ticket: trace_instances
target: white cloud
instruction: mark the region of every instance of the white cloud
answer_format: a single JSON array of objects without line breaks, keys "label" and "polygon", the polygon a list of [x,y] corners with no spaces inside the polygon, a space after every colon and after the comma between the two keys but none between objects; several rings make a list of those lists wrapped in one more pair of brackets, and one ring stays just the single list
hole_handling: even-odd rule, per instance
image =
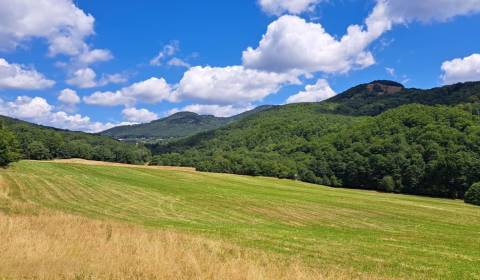
[{"label": "white cloud", "polygon": [[111,58],[111,54],[106,50],[91,50],[90,46],[85,42],[86,38],[94,34],[94,17],[86,13],[80,9],[70,0],[43,0],[39,1],[21,0],[0,0],[0,49],[6,50],[13,49],[22,44],[34,38],[43,38],[47,40],[48,44],[49,54],[53,56],[59,54],[63,54],[71,56],[78,56],[80,60],[90,63],[105,60]]},{"label": "white cloud", "polygon": [[349,26],[345,35],[338,40],[333,36],[327,33],[320,24],[308,22],[296,16],[286,15],[281,17],[269,25],[266,33],[256,49],[249,47],[243,53],[243,64],[249,68],[280,72],[295,70],[307,72],[344,73],[356,68],[365,68],[375,63],[373,56],[367,49],[369,45],[391,27],[391,23],[384,17],[384,6],[379,4],[365,21],[366,29],[358,25]]},{"label": "white cloud", "polygon": [[386,14],[389,19],[397,23],[406,23],[417,20],[422,22],[441,21],[448,20],[456,16],[472,14],[480,12],[480,0],[428,0],[416,1],[394,0],[380,0],[377,2],[386,4]]},{"label": "white cloud", "polygon": [[443,72],[442,76],[442,80],[444,84],[451,84],[459,82],[474,81],[480,81],[480,54],[473,54],[469,56],[464,58],[457,58],[449,61],[445,61],[442,65],[441,68]]},{"label": "white cloud", "polygon": [[157,78],[153,77],[144,81],[138,82],[114,92],[109,91],[105,92],[96,92],[89,96],[83,98],[86,104],[105,106],[111,106],[126,105],[130,106],[136,103],[157,103],[163,100],[168,100],[171,96],[171,86],[162,78]]},{"label": "white cloud", "polygon": [[[375,63],[372,53],[368,49],[369,45],[383,34],[388,31],[396,24],[404,24],[414,21],[420,21],[424,22],[448,20],[456,16],[472,14],[480,12],[480,0],[430,0],[416,1],[394,0],[377,0],[376,6],[365,21],[364,26],[350,24],[345,35],[338,39],[326,32],[320,24],[307,22],[297,16],[285,15],[270,24],[266,32],[256,48],[249,47],[243,53],[243,65],[249,68],[280,72],[287,71],[294,69],[307,72],[344,73],[357,68],[365,68]],[[271,1],[264,2],[279,5],[282,1]],[[296,1],[287,1],[291,4]]]},{"label": "white cloud", "polygon": [[269,95],[277,92],[281,86],[288,84],[299,83],[297,76],[289,73],[276,73],[260,71],[252,69],[246,69],[241,66],[215,67],[206,66],[206,67],[197,66],[191,68],[185,72],[181,80],[175,93],[175,98],[181,100],[188,99],[192,99],[210,104],[246,104],[255,101],[260,100]]},{"label": "white cloud", "polygon": [[49,115],[53,108],[45,99],[40,97],[36,97],[32,98],[27,96],[18,96],[15,101],[11,102],[5,102],[2,100],[0,100],[0,114],[14,117],[22,119],[37,119],[42,118]]},{"label": "white cloud", "polygon": [[273,15],[280,15],[286,13],[294,14],[298,14],[309,11],[313,10],[316,4],[317,4],[322,0],[259,0],[258,2],[264,12]]},{"label": "white cloud", "polygon": [[123,118],[129,122],[136,123],[143,123],[150,122],[159,118],[158,115],[146,109],[137,109],[132,107],[130,108],[125,108],[122,112]]},{"label": "white cloud", "polygon": [[73,73],[73,77],[71,78],[66,81],[68,84],[77,86],[81,88],[91,88],[96,86],[97,85],[96,78],[96,74],[94,70],[90,68],[83,68],[77,70]]},{"label": "white cloud", "polygon": [[109,123],[94,122],[87,116],[83,116],[79,114],[69,114],[63,111],[55,111],[53,106],[49,104],[44,98],[38,97],[18,96],[14,101],[6,102],[0,99],[0,114],[3,115],[43,125],[59,128],[79,131],[96,132],[103,131],[116,125],[117,124]]},{"label": "white cloud", "polygon": [[119,84],[124,83],[128,81],[127,75],[125,74],[116,73],[114,74],[106,74],[102,75],[102,78],[96,83],[100,86],[103,86],[109,84]]},{"label": "white cloud", "polygon": [[88,116],[83,116],[79,114],[69,114],[60,110],[59,112],[52,112],[48,118],[39,121],[38,123],[59,128],[67,129],[77,131],[83,131],[93,133],[103,131],[118,125],[110,122],[106,123],[92,121]]},{"label": "white cloud", "polygon": [[238,107],[231,105],[214,105],[196,104],[192,104],[181,108],[175,108],[168,111],[168,115],[170,115],[179,112],[193,112],[202,115],[213,115],[219,117],[228,117],[236,115],[249,110],[252,110],[254,107],[251,105],[242,106]]},{"label": "white cloud", "polygon": [[150,60],[150,65],[157,66],[158,66],[162,65],[163,61],[167,58],[172,56],[179,51],[179,42],[177,41],[173,41],[165,45],[155,57]]},{"label": "white cloud", "polygon": [[88,67],[86,68],[82,68],[77,70],[73,73],[71,78],[66,81],[69,85],[74,85],[81,88],[89,88],[101,86],[104,86],[111,83],[123,83],[127,81],[126,75],[122,74],[105,74],[97,81],[97,75],[93,69]]},{"label": "white cloud", "polygon": [[244,106],[254,101],[260,100],[269,95],[277,92],[283,85],[290,84],[299,84],[300,82],[295,74],[287,73],[274,73],[248,69],[241,66],[217,67],[205,66],[207,67],[196,66],[187,70],[178,85],[172,86],[167,83],[163,78],[152,78],[134,84],[116,91],[96,92],[84,98],[85,103],[94,105],[109,106],[113,106],[124,105],[130,107],[137,103],[149,103],[153,104],[162,101],[176,102],[182,100],[190,99],[198,101],[203,104],[218,104],[222,105],[231,104],[235,104]]},{"label": "white cloud", "polygon": [[74,90],[67,88],[65,89],[63,89],[58,96],[58,100],[62,103],[66,105],[75,105],[81,102],[80,98],[75,90]]},{"label": "white cloud", "polygon": [[79,55],[77,59],[81,63],[87,65],[97,62],[112,60],[113,56],[109,50],[103,49],[94,49],[92,50],[88,50]]},{"label": "white cloud", "polygon": [[182,67],[189,68],[191,67],[191,65],[185,61],[179,58],[175,57],[171,59],[170,59],[167,64],[170,66]]},{"label": "white cloud", "polygon": [[394,68],[389,67],[385,67],[385,71],[391,76],[394,77],[396,76],[396,72]]},{"label": "white cloud", "polygon": [[11,63],[0,57],[0,88],[15,89],[28,89],[32,90],[41,89],[52,87],[55,83],[54,81],[46,79],[43,75],[32,68],[29,68],[23,65]]},{"label": "white cloud", "polygon": [[336,95],[335,91],[329,86],[328,82],[324,79],[320,79],[313,85],[308,85],[305,87],[305,91],[302,91],[296,94],[291,96],[287,99],[286,103],[290,103],[313,102],[319,102],[327,99]]}]

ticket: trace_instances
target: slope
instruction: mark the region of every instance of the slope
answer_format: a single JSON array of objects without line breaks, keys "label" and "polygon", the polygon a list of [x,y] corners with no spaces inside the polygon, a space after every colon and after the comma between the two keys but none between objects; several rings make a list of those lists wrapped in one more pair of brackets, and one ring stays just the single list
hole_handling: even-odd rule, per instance
[{"label": "slope", "polygon": [[241,114],[230,117],[216,117],[212,115],[201,115],[191,112],[182,112],[176,113],[168,117],[157,120],[144,124],[125,126],[120,126],[101,132],[101,134],[128,141],[147,140],[165,140],[179,138],[218,128],[256,113],[273,107],[275,106],[265,106],[258,107],[250,111],[245,112]]},{"label": "slope", "polygon": [[365,84],[359,85],[348,90],[322,103],[322,111],[332,113],[350,115],[377,115],[390,109],[409,104],[438,105],[447,105],[449,106],[468,103],[475,103],[480,102],[480,82],[475,82],[461,83],[430,89],[405,88],[402,84],[390,81],[384,81],[380,80]]},{"label": "slope", "polygon": [[480,277],[480,238],[477,234],[480,230],[480,212],[478,207],[470,206],[457,201],[387,194],[355,190],[327,188],[289,180],[176,170],[163,170],[145,167],[100,166],[49,162],[22,161],[5,170],[0,170],[0,174],[5,190],[0,198],[1,208],[8,210],[19,199],[41,206],[102,219],[114,219],[161,228],[177,229],[233,242],[242,246],[260,249],[302,259],[313,266],[326,269],[334,267],[344,270],[386,277],[402,277],[410,279],[440,278],[445,279],[474,279]]},{"label": "slope", "polygon": [[[397,83],[385,81],[377,81],[370,84],[362,85],[321,103],[292,104],[275,108],[249,117],[227,127],[194,136],[165,145],[155,145],[149,146],[156,155],[152,164],[191,166],[206,171],[291,178],[324,185],[371,189],[393,192],[429,195],[456,198],[462,198],[467,188],[480,179],[479,133],[480,123],[477,113],[478,103],[467,103],[476,101],[480,94],[479,83],[469,83],[429,90],[407,90]],[[414,105],[401,105],[409,102],[438,106]],[[436,104],[456,105],[455,108]]]},{"label": "slope", "polygon": [[100,160],[105,161],[131,163],[144,163],[150,159],[150,152],[142,146],[137,146],[121,142],[108,137],[81,132],[77,132],[38,125],[4,116],[0,116],[0,123],[14,133],[22,158],[31,159],[72,158],[74,157],[79,158]]}]

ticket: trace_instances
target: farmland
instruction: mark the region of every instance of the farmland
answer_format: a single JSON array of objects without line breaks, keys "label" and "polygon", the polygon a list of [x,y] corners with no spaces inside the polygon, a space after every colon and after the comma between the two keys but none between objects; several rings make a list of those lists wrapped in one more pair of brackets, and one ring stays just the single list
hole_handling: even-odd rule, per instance
[{"label": "farmland", "polygon": [[[189,242],[210,244],[214,242],[221,248],[234,248],[232,252],[249,257],[252,263],[242,265],[273,270],[264,272],[267,277],[302,270],[301,278],[317,278],[322,275],[328,278],[332,271],[347,278],[480,279],[480,209],[457,200],[450,200],[382,193],[367,191],[324,187],[290,180],[197,172],[193,170],[138,166],[98,164],[94,162],[72,161],[43,162],[21,161],[0,172],[0,207],[1,211],[0,228],[2,236],[14,219],[23,219],[32,223],[39,222],[33,217],[54,221],[66,236],[76,231],[67,228],[80,228],[82,224],[92,227],[86,234],[104,240],[108,234],[107,225],[113,224],[113,238],[125,238],[120,232],[128,232],[133,239],[138,235],[138,242],[149,240],[160,246],[158,236],[171,234],[189,241],[179,243],[192,249],[192,254],[200,251],[198,246],[188,246]],[[0,276],[19,275],[18,271],[11,271],[15,264],[4,262],[0,264]],[[235,260],[220,254],[210,254],[226,262]],[[64,226],[71,219],[80,221],[72,227]],[[209,263],[195,262],[199,267],[206,267]],[[7,251],[9,244],[3,244],[3,250]],[[48,230],[47,225],[36,230]],[[291,266],[280,265],[286,261]],[[94,269],[86,266],[86,272]],[[188,273],[181,276],[189,278]]]}]

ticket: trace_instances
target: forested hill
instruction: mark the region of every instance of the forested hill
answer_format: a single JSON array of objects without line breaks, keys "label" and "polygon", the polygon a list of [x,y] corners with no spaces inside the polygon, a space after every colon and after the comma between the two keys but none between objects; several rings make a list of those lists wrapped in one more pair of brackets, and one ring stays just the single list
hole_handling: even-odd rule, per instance
[{"label": "forested hill", "polygon": [[[160,144],[150,146],[155,156],[152,164],[192,166],[201,170],[297,179],[325,185],[372,189],[393,192],[460,198],[471,184],[480,180],[480,128],[479,109],[480,83],[467,83],[428,90],[406,89],[399,84],[386,81],[378,81],[354,88],[329,100],[319,103],[289,104],[255,114],[222,128],[196,135],[164,145]],[[426,105],[407,103],[422,103]]]},{"label": "forested hill", "polygon": [[112,128],[101,133],[101,134],[113,137],[117,139],[137,141],[142,139],[147,140],[165,140],[183,137],[193,135],[197,133],[219,128],[253,114],[274,107],[275,106],[265,106],[261,106],[241,114],[230,117],[216,117],[212,115],[200,115],[190,112],[182,112],[176,113],[168,117],[150,122],[150,123],[126,126],[121,126]]},{"label": "forested hill", "polygon": [[401,84],[390,81],[373,81],[373,82],[356,86],[322,103],[321,111],[332,113],[350,115],[377,115],[389,109],[395,108],[403,105],[415,103],[426,105],[454,105],[466,103],[473,103],[480,102],[480,82],[461,83],[430,89],[425,89],[406,88]]},{"label": "forested hill", "polygon": [[[459,84],[426,90],[418,89],[409,89],[396,82],[380,80],[356,86],[326,101],[309,105],[317,108],[318,112],[348,115],[377,115],[385,111],[402,105],[415,103],[427,105],[450,105],[480,102],[480,82],[475,82]],[[223,127],[241,119],[272,108],[276,106],[261,106],[253,110],[231,117],[225,118],[208,115],[200,115],[190,112],[180,112],[167,117],[144,124],[116,127],[105,131],[100,134],[123,140],[141,141],[158,140],[172,140]]]},{"label": "forested hill", "polygon": [[150,151],[141,145],[134,145],[120,142],[109,137],[79,132],[68,131],[34,124],[0,115],[0,128],[5,135],[9,135],[9,142],[4,142],[0,141],[0,150],[4,149],[11,156],[12,152],[17,153],[16,159],[31,159],[40,160],[58,158],[79,158],[106,161],[138,164],[148,162],[150,158]]}]

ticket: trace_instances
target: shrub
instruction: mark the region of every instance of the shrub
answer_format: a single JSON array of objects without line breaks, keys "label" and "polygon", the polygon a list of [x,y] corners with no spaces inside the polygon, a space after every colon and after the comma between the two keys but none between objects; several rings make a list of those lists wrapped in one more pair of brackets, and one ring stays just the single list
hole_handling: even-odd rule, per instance
[{"label": "shrub", "polygon": [[472,204],[480,206],[480,182],[477,182],[470,187],[465,194],[464,202]]},{"label": "shrub", "polygon": [[395,180],[390,176],[384,176],[380,183],[381,185],[381,190],[387,192],[393,192],[395,189]]}]

